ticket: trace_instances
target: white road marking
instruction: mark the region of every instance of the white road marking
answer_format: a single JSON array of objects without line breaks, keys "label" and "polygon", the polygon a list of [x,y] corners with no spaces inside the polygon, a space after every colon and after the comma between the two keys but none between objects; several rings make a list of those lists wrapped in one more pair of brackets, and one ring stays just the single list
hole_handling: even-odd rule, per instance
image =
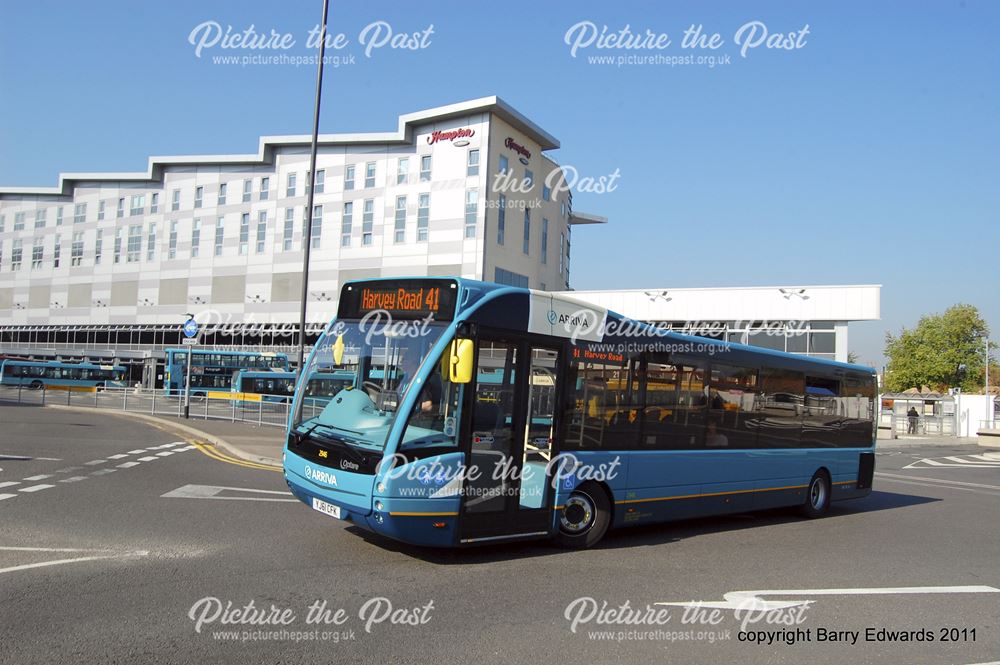
[{"label": "white road marking", "polygon": [[130,468],[136,466],[137,466],[141,463],[137,462],[126,462],[121,464],[120,465],[119,463],[118,468]]},{"label": "white road marking", "polygon": [[85,463],[86,466],[92,466],[102,464],[106,462],[108,460],[103,459],[99,459],[101,460],[93,460]]},{"label": "white road marking", "polygon": [[27,564],[0,569],[0,574],[52,566],[106,559],[116,559],[140,557],[146,556],[150,553],[147,551],[137,551],[123,554],[109,554],[63,559]]},{"label": "white road marking", "polygon": [[4,500],[12,498],[18,495],[14,494],[0,494],[0,500]]},{"label": "white road marking", "polygon": [[18,481],[9,481],[5,482],[0,482],[0,488],[3,488],[12,486],[20,484],[20,482]]},{"label": "white road marking", "polygon": [[1000,468],[1000,458],[992,456],[989,452],[981,455],[955,456],[947,456],[940,458],[921,458],[902,468],[907,469],[916,469],[932,467],[965,468]]},{"label": "white road marking", "polygon": [[888,473],[884,472],[876,472],[876,476],[890,479],[911,480],[916,480],[935,483],[992,490],[1000,491],[1000,486],[990,485],[985,484],[941,479]]},{"label": "white road marking", "polygon": [[825,589],[773,590],[737,591],[725,593],[723,601],[658,602],[658,605],[740,610],[761,611],[777,610],[812,604],[814,600],[791,601],[787,600],[763,600],[761,596],[817,596],[840,595],[886,595],[931,594],[984,593],[1000,593],[1000,589],[988,586],[927,586],[921,587],[853,588]]},{"label": "white road marking", "polygon": [[88,478],[85,476],[76,476],[60,480],[59,482],[64,483],[69,483],[81,481]]},{"label": "white road marking", "polygon": [[136,454],[140,454],[146,452],[146,450],[144,449],[136,449],[138,450],[133,450],[127,451],[127,454],[133,455]]},{"label": "white road marking", "polygon": [[172,451],[164,451],[156,454],[157,456],[164,457],[174,454],[174,452]]},{"label": "white road marking", "polygon": [[57,470],[56,473],[66,473],[77,470],[81,469],[83,467],[77,466],[70,466],[72,467],[68,467],[61,469]]},{"label": "white road marking", "polygon": [[153,461],[159,458],[152,456],[148,456],[146,457],[139,458],[139,461],[144,462]]},{"label": "white road marking", "polygon": [[291,496],[291,492],[220,486],[197,485],[189,484],[163,494],[160,498],[183,498],[254,501],[279,502],[298,502],[296,498],[276,498],[252,496],[218,496],[224,491],[251,493],[257,494],[278,495],[284,497]]},{"label": "white road marking", "polygon": [[99,470],[91,473],[90,475],[95,476],[105,475],[116,472],[118,469],[110,468],[104,468],[106,469]]},{"label": "white road marking", "polygon": [[118,454],[109,456],[108,457],[109,460],[116,460],[124,458],[128,456],[127,454]]},{"label": "white road marking", "polygon": [[46,484],[40,484],[29,487],[23,488],[19,490],[20,492],[31,493],[54,487],[56,485]]},{"label": "white road marking", "polygon": [[38,481],[47,479],[53,476],[52,475],[43,474],[42,475],[38,475],[24,478],[23,480],[28,481]]}]

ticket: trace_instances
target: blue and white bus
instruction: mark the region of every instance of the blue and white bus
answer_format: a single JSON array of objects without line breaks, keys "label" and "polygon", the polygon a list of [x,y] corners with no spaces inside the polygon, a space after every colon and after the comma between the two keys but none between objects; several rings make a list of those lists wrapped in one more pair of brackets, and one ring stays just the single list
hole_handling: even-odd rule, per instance
[{"label": "blue and white bus", "polygon": [[5,360],[0,366],[0,385],[15,386],[24,386],[34,390],[45,388],[94,388],[125,387],[126,367],[115,365],[103,365],[87,363],[69,363],[54,361]]},{"label": "blue and white bus", "polygon": [[[191,393],[197,395],[203,395],[210,391],[230,391],[235,374],[240,370],[258,370],[288,372],[290,368],[287,356],[282,353],[224,351],[212,350],[194,350],[192,354],[193,362],[191,369]],[[186,365],[189,348],[170,348],[165,350],[165,363],[163,389],[167,395],[177,395],[183,392],[186,378]]]},{"label": "blue and white bus", "polygon": [[[235,374],[232,384],[232,392],[242,395],[253,395],[264,401],[285,402],[293,398],[297,376],[295,372],[273,371],[240,370]],[[314,400],[329,399],[347,385],[353,385],[354,374],[350,372],[342,371],[329,373],[317,372],[311,376],[307,390],[307,397]]]},{"label": "blue and white bus", "polygon": [[[297,388],[285,449],[284,476],[295,497],[322,513],[410,544],[456,546],[550,537],[569,547],[592,547],[612,528],[794,505],[813,518],[827,512],[832,502],[870,494],[874,468],[876,383],[873,369],[669,332],[563,296],[461,279],[414,277],[345,283],[335,319],[313,348]],[[354,382],[318,409],[304,389],[313,371],[350,371]]]}]

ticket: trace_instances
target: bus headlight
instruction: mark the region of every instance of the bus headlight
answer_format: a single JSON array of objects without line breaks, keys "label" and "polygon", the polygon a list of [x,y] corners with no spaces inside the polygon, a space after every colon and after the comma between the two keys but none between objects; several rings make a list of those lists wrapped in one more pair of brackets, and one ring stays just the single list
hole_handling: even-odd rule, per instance
[{"label": "bus headlight", "polygon": [[374,506],[376,511],[382,511],[383,509],[383,504],[379,501],[375,501]]},{"label": "bus headlight", "polygon": [[385,483],[381,482],[379,482],[376,487],[376,488],[379,493],[383,493],[386,491],[386,487]]}]

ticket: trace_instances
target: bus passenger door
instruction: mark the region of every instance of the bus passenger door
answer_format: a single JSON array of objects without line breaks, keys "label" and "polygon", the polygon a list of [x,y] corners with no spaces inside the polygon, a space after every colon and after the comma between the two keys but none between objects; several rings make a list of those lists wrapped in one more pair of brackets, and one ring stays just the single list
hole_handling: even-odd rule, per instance
[{"label": "bus passenger door", "polygon": [[552,489],[546,477],[548,460],[551,456],[555,424],[557,350],[533,347],[521,339],[479,338],[477,349],[475,387],[471,395],[470,423],[466,446],[468,472],[463,491],[460,540],[464,543],[495,540],[510,536],[538,536],[546,534],[551,523]]}]

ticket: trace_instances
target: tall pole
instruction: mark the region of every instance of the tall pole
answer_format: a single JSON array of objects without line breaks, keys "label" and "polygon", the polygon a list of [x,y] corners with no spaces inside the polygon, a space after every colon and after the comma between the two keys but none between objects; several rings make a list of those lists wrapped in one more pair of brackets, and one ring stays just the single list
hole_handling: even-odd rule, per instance
[{"label": "tall pole", "polygon": [[987,419],[992,422],[994,415],[993,403],[990,394],[989,368],[990,358],[989,352],[990,346],[989,336],[985,336],[985,384],[986,406],[986,411]]},{"label": "tall pole", "polygon": [[300,378],[304,370],[304,354],[305,342],[309,268],[316,173],[317,150],[324,60],[325,56],[325,42],[329,4],[329,0],[323,0],[323,4],[317,72],[315,91],[314,118],[311,143],[310,166],[308,181],[307,203],[305,212],[306,218],[304,227],[302,285],[300,308],[300,326],[298,356],[298,372]]}]

